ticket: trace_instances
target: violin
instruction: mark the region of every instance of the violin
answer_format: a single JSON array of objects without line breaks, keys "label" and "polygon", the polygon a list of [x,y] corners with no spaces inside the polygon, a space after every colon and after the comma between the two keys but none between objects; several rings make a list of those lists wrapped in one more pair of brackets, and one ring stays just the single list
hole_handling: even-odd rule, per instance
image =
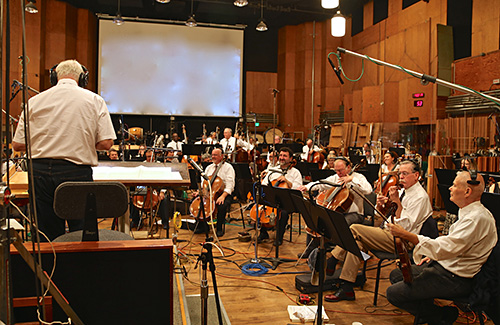
[{"label": "violin", "polygon": [[[192,216],[200,220],[205,221],[210,220],[212,215],[217,213],[217,207],[216,202],[217,198],[221,195],[225,187],[223,180],[219,177],[217,175],[221,167],[225,162],[223,159],[212,175],[208,177],[210,181],[204,180],[202,186],[202,193],[191,202],[190,208],[190,212]],[[200,210],[201,200],[203,200],[204,213]],[[209,184],[210,182],[211,194],[209,191]],[[212,200],[210,199],[212,196]]]},{"label": "violin", "polygon": [[[334,186],[327,190],[319,194],[316,200],[317,204],[332,210],[343,213],[347,212],[354,200],[354,196],[349,189],[344,185]],[[364,165],[366,161],[362,159],[361,163],[356,165],[351,171],[349,175],[353,173]]]},{"label": "violin", "polygon": [[[406,241],[399,237],[393,236],[394,242],[395,250],[398,256],[399,260],[397,264],[403,275],[403,281],[408,284],[411,284],[413,281],[413,276],[411,270],[411,260],[410,260],[407,248]],[[391,202],[388,214],[386,216],[386,220],[391,219],[391,223],[395,224],[394,223],[394,219],[397,209],[397,204]]]}]

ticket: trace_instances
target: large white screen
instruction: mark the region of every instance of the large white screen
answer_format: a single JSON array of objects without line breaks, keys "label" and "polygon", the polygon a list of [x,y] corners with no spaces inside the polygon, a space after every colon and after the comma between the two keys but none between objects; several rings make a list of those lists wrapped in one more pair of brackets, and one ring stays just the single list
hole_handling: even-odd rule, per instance
[{"label": "large white screen", "polygon": [[99,66],[98,91],[106,101],[110,113],[187,115],[206,116],[241,116],[243,30],[219,28],[199,27],[128,21],[119,27],[109,20],[100,19],[99,30]]}]

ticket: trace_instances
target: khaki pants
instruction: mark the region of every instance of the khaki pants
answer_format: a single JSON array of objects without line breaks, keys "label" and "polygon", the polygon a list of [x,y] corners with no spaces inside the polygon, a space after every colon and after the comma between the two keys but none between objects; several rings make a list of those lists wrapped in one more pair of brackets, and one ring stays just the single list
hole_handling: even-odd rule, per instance
[{"label": "khaki pants", "polygon": [[[395,252],[394,241],[392,234],[388,230],[377,227],[368,226],[357,224],[352,224],[350,229],[357,244],[360,250],[366,252],[370,250],[376,250],[394,253]],[[332,253],[335,258],[340,261],[344,261],[344,263],[341,274],[340,279],[351,282],[355,282],[358,272],[359,267],[363,261],[358,257],[346,251],[339,246],[336,246]]]}]

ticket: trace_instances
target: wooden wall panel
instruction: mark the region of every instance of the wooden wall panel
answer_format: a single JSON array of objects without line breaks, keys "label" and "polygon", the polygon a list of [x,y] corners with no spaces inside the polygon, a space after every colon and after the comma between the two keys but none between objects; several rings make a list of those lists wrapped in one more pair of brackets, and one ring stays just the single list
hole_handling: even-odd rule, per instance
[{"label": "wooden wall panel", "polygon": [[498,50],[499,49],[500,31],[500,1],[477,0],[472,2],[473,6],[472,15],[472,24],[471,55],[474,56]]},{"label": "wooden wall panel", "polygon": [[[454,65],[455,83],[471,88],[478,91],[484,91],[489,90],[491,86],[493,89],[498,89],[500,86],[492,86],[492,80],[500,78],[500,73],[498,67],[500,67],[500,51],[498,50],[482,56],[477,56],[455,61]],[[452,94],[464,94],[460,92],[453,91]]]},{"label": "wooden wall panel", "polygon": [[260,113],[269,113],[273,111],[273,94],[272,89],[277,88],[277,73],[255,72],[246,72],[246,109],[247,113],[251,112]]},{"label": "wooden wall panel", "polygon": [[384,95],[383,104],[381,108],[382,112],[383,119],[382,121],[390,123],[394,123],[399,121],[399,82],[386,82],[383,89]]},{"label": "wooden wall panel", "polygon": [[362,116],[359,122],[365,123],[374,122],[381,122],[380,93],[380,86],[372,86],[370,87],[364,87],[362,93],[363,97],[362,106]]}]

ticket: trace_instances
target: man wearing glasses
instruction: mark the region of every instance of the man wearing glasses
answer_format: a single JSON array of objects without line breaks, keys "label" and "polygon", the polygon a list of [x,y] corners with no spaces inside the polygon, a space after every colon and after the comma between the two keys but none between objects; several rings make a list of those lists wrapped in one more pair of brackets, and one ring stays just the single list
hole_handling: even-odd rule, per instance
[{"label": "man wearing glasses", "polygon": [[[432,209],[428,194],[418,181],[420,174],[420,170],[419,165],[412,161],[407,160],[400,163],[399,176],[399,182],[403,189],[394,186],[389,189],[389,198],[382,196],[377,196],[377,206],[385,205],[389,200],[398,206],[395,215],[394,222],[400,225],[405,230],[414,234],[419,234],[422,225],[432,214]],[[344,261],[344,263],[340,277],[342,281],[338,290],[333,294],[325,296],[325,300],[331,302],[337,302],[343,300],[355,300],[355,294],[353,288],[359,269],[363,261],[358,257],[353,254],[348,252],[337,246],[332,252],[333,257],[329,261],[329,266],[334,265],[339,261]],[[357,224],[352,224],[350,229],[360,249],[365,252],[371,250],[375,250],[395,253],[394,238],[386,223],[381,227],[374,227]]]}]

